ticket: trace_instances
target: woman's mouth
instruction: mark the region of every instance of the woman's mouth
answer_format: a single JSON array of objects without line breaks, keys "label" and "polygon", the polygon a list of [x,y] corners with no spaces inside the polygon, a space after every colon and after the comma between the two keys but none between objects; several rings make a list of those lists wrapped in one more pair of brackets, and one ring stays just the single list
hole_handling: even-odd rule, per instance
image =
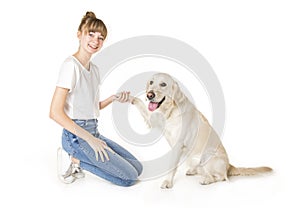
[{"label": "woman's mouth", "polygon": [[89,47],[96,50],[98,49],[98,46],[90,44],[88,44]]}]

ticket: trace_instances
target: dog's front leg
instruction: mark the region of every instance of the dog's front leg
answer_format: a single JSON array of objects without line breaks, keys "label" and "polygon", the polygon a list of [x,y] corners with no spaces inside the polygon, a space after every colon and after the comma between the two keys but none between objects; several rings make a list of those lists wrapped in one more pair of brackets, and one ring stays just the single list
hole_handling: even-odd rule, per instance
[{"label": "dog's front leg", "polygon": [[135,106],[138,110],[144,119],[146,123],[149,126],[147,127],[151,127],[150,120],[150,115],[148,110],[146,106],[139,98],[135,97],[132,100],[132,104],[135,105]]},{"label": "dog's front leg", "polygon": [[166,178],[163,182],[161,186],[162,189],[168,189],[173,187],[174,178],[177,170],[179,161],[180,161],[181,157],[185,150],[185,146],[181,145],[176,145],[172,150],[172,151],[169,164],[170,167],[168,168],[171,170],[168,174]]}]

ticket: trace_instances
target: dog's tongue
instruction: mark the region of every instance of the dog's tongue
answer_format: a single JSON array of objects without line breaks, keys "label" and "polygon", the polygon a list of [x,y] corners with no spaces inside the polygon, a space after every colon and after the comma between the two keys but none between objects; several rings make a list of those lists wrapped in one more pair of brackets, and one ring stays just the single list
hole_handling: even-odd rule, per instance
[{"label": "dog's tongue", "polygon": [[158,103],[154,102],[149,102],[148,109],[151,111],[155,111],[153,110],[157,109],[158,105]]}]

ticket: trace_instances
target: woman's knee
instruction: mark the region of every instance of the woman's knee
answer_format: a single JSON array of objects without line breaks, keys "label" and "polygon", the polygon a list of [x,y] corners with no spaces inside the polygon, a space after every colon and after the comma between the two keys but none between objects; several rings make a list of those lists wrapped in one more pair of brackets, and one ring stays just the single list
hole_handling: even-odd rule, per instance
[{"label": "woman's knee", "polygon": [[136,171],[137,169],[138,176],[141,175],[141,174],[143,170],[143,165],[137,160],[135,165]]},{"label": "woman's knee", "polygon": [[123,180],[122,185],[122,186],[127,187],[129,187],[135,185],[138,181],[138,179],[134,180]]},{"label": "woman's knee", "polygon": [[122,173],[121,171],[118,177],[123,181],[121,181],[122,185],[122,186],[126,186],[128,187],[133,185],[137,183],[139,174],[137,170],[133,167],[132,166],[128,167],[124,167],[126,168],[122,169]]}]

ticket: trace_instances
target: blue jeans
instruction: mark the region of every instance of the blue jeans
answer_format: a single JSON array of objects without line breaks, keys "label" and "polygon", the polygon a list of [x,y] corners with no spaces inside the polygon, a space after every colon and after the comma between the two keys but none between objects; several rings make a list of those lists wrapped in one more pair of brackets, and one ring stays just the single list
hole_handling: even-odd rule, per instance
[{"label": "blue jeans", "polygon": [[94,150],[90,147],[88,143],[65,129],[63,129],[62,140],[62,146],[65,151],[71,156],[75,158],[80,160],[80,167],[92,173],[117,185],[124,186],[130,186],[136,183],[138,179],[138,177],[141,173],[143,168],[141,163],[130,153],[122,147],[116,143],[109,139],[101,135],[98,131],[98,123],[97,119],[91,119],[89,120],[74,120],[75,123],[86,130],[94,136],[102,140],[107,143],[110,148],[115,151],[115,154],[107,151],[109,157],[109,161],[105,160],[103,163],[100,158],[100,156],[98,162],[96,159]]}]

